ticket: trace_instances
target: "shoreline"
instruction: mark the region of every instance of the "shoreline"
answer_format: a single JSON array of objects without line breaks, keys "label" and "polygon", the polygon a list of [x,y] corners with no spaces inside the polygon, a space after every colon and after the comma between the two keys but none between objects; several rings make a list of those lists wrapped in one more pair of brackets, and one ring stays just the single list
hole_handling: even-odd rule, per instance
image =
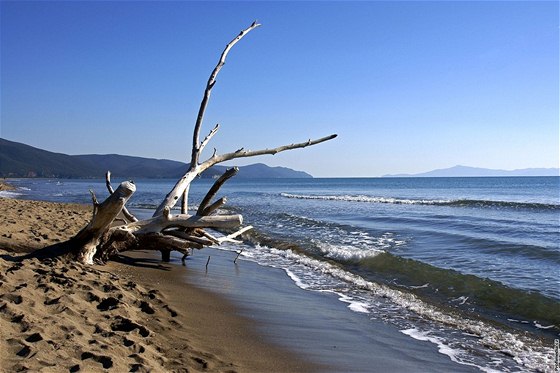
[{"label": "shoreline", "polygon": [[265,340],[256,332],[252,321],[241,316],[234,304],[223,297],[205,290],[181,284],[184,268],[151,259],[153,253],[141,253],[135,264],[112,262],[106,266],[88,267],[56,260],[18,259],[22,254],[72,237],[90,217],[91,206],[0,198],[0,345],[0,350],[5,351],[0,358],[0,366],[7,371],[53,369],[66,369],[72,371],[130,370],[230,372],[270,372],[318,371],[323,369],[298,355]]},{"label": "shoreline", "polygon": [[[259,333],[272,342],[296,352],[303,351],[307,359],[323,365],[325,372],[417,372],[423,370],[434,372],[474,372],[479,370],[473,367],[456,363],[448,356],[440,351],[435,344],[411,338],[400,330],[384,322],[380,315],[349,311],[349,304],[341,300],[343,294],[310,291],[299,288],[282,269],[263,266],[241,258],[234,265],[235,251],[208,248],[188,259],[186,265],[185,282],[225,297],[241,309],[241,315],[254,321]],[[212,257],[207,268],[206,264],[208,256]],[[179,256],[174,260],[179,263]]]},{"label": "shoreline", "polygon": [[[366,281],[345,264],[344,258],[354,257],[353,251],[346,252],[337,239],[342,236],[315,235],[315,227],[299,230],[299,212],[295,217],[279,215],[271,211],[257,224],[265,231],[272,226],[287,224],[296,230],[269,242],[267,239],[247,242],[239,246],[221,245],[219,252],[195,250],[195,256],[188,259],[186,271],[175,257],[173,265],[178,266],[177,283],[189,282],[182,287],[196,287],[208,290],[231,302],[238,313],[246,318],[257,335],[276,346],[280,345],[305,361],[322,362],[321,371],[336,372],[370,371],[371,367],[391,369],[413,361],[424,369],[435,370],[434,365],[440,362],[450,371],[465,367],[472,369],[524,369],[538,371],[553,364],[552,343],[537,339],[525,332],[517,333],[476,315],[472,320],[448,309],[439,309],[409,296],[409,292],[394,291],[380,283]],[[43,203],[28,201],[34,199],[59,202],[70,201],[82,203],[84,224],[91,216],[91,205],[84,190],[91,189],[102,191],[105,186],[101,181],[93,184],[76,183],[68,180],[62,182],[26,183],[14,180],[16,193],[0,192],[0,196],[20,198],[34,204],[34,209]],[[32,222],[32,228],[21,232],[31,232],[35,241],[54,238],[69,217],[64,214]],[[326,256],[343,254],[332,264],[329,259],[318,261],[288,249],[284,245],[296,232],[302,240],[312,239],[311,246],[324,252]],[[149,193],[162,190],[165,180],[141,186],[147,193],[139,194],[133,213],[141,219],[152,217],[147,207],[153,206]],[[362,246],[373,236],[359,228],[354,231],[343,225],[343,231],[353,237],[360,232],[360,239],[352,243],[352,248],[369,250],[378,246],[375,240],[372,245]],[[269,203],[282,210],[287,202],[279,196],[284,186],[279,186],[269,195],[278,197],[255,202],[260,209],[266,209]],[[238,201],[239,206],[249,212],[254,210],[247,202],[261,194],[261,187],[268,188],[268,183],[264,183]],[[320,209],[316,211],[312,209],[309,213],[318,221],[341,218]],[[422,281],[421,272],[415,284],[431,283],[436,292],[448,282],[437,279]],[[406,353],[410,349],[414,350],[420,344],[428,346],[418,359]],[[243,253],[237,266],[232,266],[234,251],[243,248]],[[330,224],[321,224],[318,232],[332,233]],[[219,256],[225,256],[223,268],[216,272],[215,264],[220,264]],[[549,331],[549,324],[535,322],[535,327]],[[208,253],[212,256],[209,271],[204,270]],[[388,266],[386,270],[398,274],[401,267]],[[463,305],[469,297],[449,300]],[[426,218],[441,210],[428,208]],[[430,239],[439,237],[437,231],[427,232]],[[382,340],[380,330],[387,332],[388,343]],[[343,352],[341,342],[353,340]],[[530,324],[519,318],[507,321]],[[389,233],[388,242],[399,244]],[[53,224],[52,234],[43,230]],[[424,241],[425,254],[431,252]],[[181,289],[171,294],[184,295]],[[369,226],[367,219],[359,223]],[[384,359],[386,366],[377,362]],[[294,188],[303,187],[296,182]],[[548,188],[540,194],[547,195]],[[339,185],[331,185],[338,191]],[[402,208],[396,205],[396,213]],[[300,205],[297,200],[294,209]]]},{"label": "shoreline", "polygon": [[[0,198],[0,265],[3,275],[0,279],[0,348],[9,352],[0,358],[0,367],[37,370],[43,367],[95,370],[107,367],[121,369],[162,369],[166,371],[179,371],[186,366],[190,371],[243,372],[358,372],[395,370],[414,373],[421,365],[435,372],[456,371],[473,371],[471,367],[455,364],[432,344],[414,340],[380,321],[376,323],[366,322],[363,315],[352,312],[333,295],[306,291],[297,287],[282,270],[266,267],[241,259],[236,266],[232,261],[232,252],[208,248],[188,258],[185,269],[177,256],[169,263],[161,263],[156,253],[148,251],[129,252],[104,266],[87,267],[54,260],[43,263],[34,258],[18,263],[17,256],[71,238],[90,219],[91,207],[86,205]],[[115,326],[114,319],[126,323],[127,327]],[[207,256],[212,259],[206,269]]]}]

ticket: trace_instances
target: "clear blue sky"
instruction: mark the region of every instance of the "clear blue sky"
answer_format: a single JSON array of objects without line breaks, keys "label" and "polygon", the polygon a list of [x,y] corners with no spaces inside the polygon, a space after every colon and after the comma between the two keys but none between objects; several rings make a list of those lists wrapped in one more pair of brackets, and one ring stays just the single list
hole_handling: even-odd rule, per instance
[{"label": "clear blue sky", "polygon": [[339,133],[338,139],[312,148],[234,162],[240,164],[261,162],[304,170],[316,176],[378,176],[389,173],[413,173],[457,165],[506,169],[559,166],[559,2],[495,2],[11,2],[1,1],[1,137],[53,151],[71,154],[114,153],[188,161],[193,125],[206,81],[226,43],[255,19],[263,24],[233,48],[214,88],[202,133],[203,137],[217,122],[223,126],[209,146],[221,153],[241,148],[258,149]]}]

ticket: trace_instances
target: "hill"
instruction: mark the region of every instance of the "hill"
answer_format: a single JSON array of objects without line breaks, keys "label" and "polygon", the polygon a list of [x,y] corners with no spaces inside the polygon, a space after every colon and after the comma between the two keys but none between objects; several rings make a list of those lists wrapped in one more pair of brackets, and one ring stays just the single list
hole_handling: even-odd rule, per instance
[{"label": "hill", "polygon": [[415,174],[403,174],[385,175],[382,177],[487,177],[518,176],[560,176],[560,169],[556,168],[532,168],[512,170],[500,170],[481,168],[471,167],[458,165],[453,167],[444,169],[439,169],[427,172]]},{"label": "hill", "polygon": [[[0,138],[0,177],[35,177],[58,178],[101,178],[108,169],[115,177],[126,178],[178,178],[182,176],[188,167],[188,163],[162,159],[155,159],[114,154],[102,155],[93,154],[85,155],[70,155],[43,150],[24,144]],[[308,178],[313,177],[304,172],[282,167],[271,167],[260,163],[241,167],[237,178]],[[202,174],[202,178],[211,178],[222,174],[227,167],[223,166],[214,166]]]}]

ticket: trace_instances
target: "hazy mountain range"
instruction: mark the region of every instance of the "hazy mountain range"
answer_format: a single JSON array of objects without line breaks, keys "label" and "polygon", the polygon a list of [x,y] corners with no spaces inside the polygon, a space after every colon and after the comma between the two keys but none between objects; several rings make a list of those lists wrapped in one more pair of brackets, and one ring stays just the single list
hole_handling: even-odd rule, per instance
[{"label": "hazy mountain range", "polygon": [[501,170],[481,168],[471,167],[458,165],[453,167],[444,169],[438,169],[427,172],[415,174],[401,174],[385,175],[382,177],[489,177],[512,176],[560,176],[560,169],[556,168],[532,168],[512,170]]},{"label": "hazy mountain range", "polygon": [[[51,152],[20,143],[0,138],[0,177],[35,177],[58,178],[103,178],[106,171],[110,170],[115,177],[126,178],[180,178],[186,171],[189,164],[170,160],[138,157],[113,154],[105,155],[70,155]],[[282,167],[270,167],[260,163],[251,165],[239,167],[239,172],[236,178],[311,178],[312,176],[304,172]],[[202,178],[211,178],[222,174],[229,167],[217,165],[209,169],[202,174]]]}]

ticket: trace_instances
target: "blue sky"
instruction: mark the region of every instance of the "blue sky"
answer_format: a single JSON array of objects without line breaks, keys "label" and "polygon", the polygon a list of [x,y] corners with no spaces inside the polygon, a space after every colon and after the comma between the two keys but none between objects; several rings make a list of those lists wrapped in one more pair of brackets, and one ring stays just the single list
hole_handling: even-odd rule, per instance
[{"label": "blue sky", "polygon": [[253,149],[272,147],[337,133],[339,138],[316,147],[233,162],[240,165],[259,162],[304,170],[318,177],[377,176],[389,173],[413,173],[459,165],[507,169],[534,167],[559,167],[559,6],[557,1],[435,2],[12,2],[1,1],[1,137],[68,154],[113,153],[188,161],[193,126],[206,81],[226,43],[256,19],[263,24],[234,47],[213,91],[202,131],[203,136],[218,122],[222,127],[208,147],[222,153],[240,148]]}]

